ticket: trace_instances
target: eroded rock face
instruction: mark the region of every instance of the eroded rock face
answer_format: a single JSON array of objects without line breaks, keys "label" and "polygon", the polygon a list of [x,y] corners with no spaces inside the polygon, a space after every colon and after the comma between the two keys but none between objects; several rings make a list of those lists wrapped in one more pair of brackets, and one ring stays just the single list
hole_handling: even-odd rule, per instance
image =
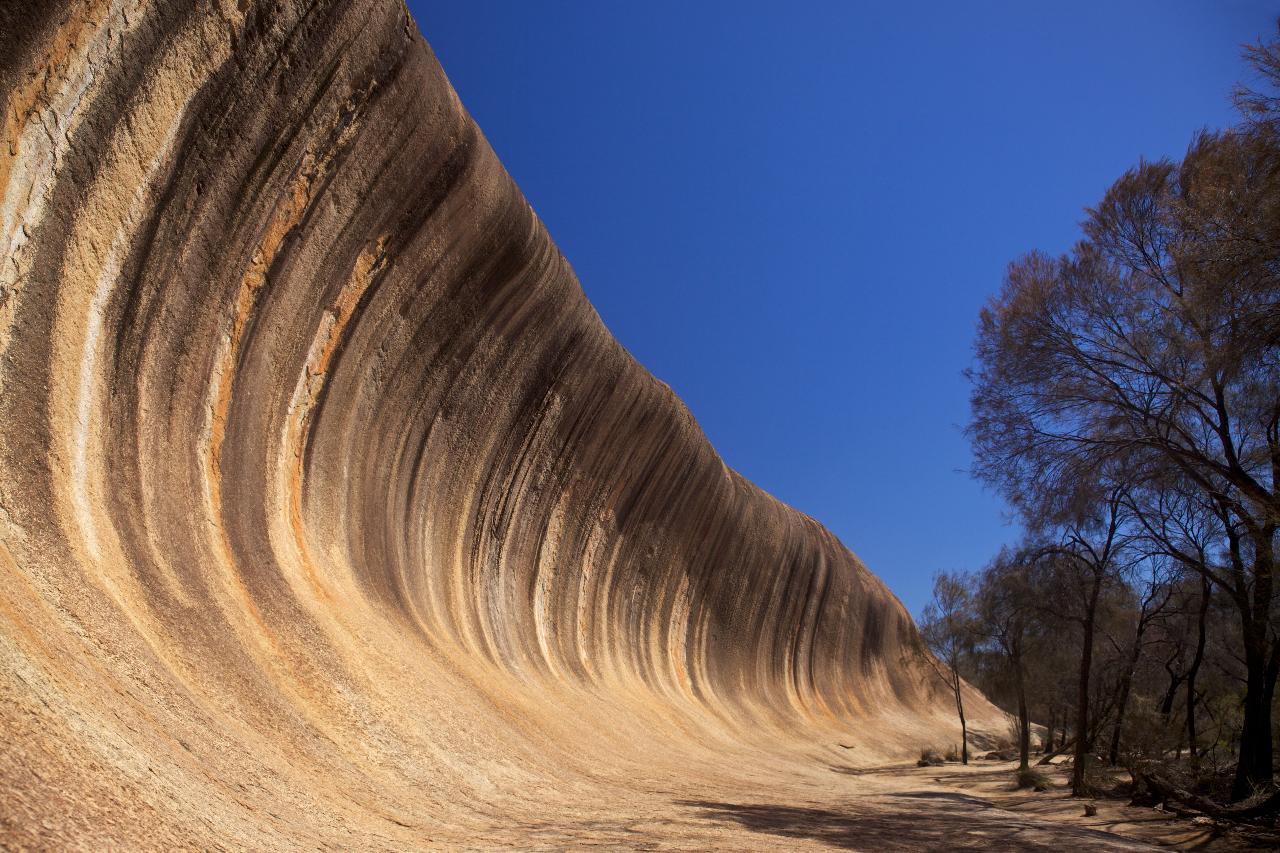
[{"label": "eroded rock face", "polygon": [[610,338],[567,265],[465,111],[403,6],[387,0],[190,3],[186,1],[12,4],[0,13],[5,148],[0,157],[0,672],[0,844],[276,845],[449,846],[643,811],[676,793],[793,783],[803,767],[849,757],[910,751],[946,723],[949,706],[911,655],[915,631],[899,602],[824,528],[757,489],[723,465],[682,403]]}]

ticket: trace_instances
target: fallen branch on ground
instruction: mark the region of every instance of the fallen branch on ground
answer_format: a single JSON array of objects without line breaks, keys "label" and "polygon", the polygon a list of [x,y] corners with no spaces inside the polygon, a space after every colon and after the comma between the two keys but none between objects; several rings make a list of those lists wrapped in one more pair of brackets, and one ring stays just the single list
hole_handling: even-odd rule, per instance
[{"label": "fallen branch on ground", "polygon": [[1073,748],[1075,743],[1074,737],[1056,749],[1047,753],[1037,762],[1037,766],[1041,766],[1051,764],[1052,760],[1065,752],[1069,749]]},{"label": "fallen branch on ground", "polygon": [[[1216,819],[1238,822],[1249,822],[1272,817],[1280,812],[1280,789],[1273,789],[1241,803],[1224,805],[1184,789],[1154,772],[1141,770],[1136,772],[1137,777],[1154,797],[1157,804],[1167,805],[1171,800],[1190,809],[1170,809],[1181,815],[1189,813],[1200,813]],[[1135,804],[1141,804],[1142,796],[1137,794],[1134,798]]]}]

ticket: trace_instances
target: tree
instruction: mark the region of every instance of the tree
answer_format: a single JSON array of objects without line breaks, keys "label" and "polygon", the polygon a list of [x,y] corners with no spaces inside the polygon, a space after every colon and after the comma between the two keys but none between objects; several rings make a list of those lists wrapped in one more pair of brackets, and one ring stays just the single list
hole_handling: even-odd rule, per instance
[{"label": "tree", "polygon": [[1037,565],[1051,573],[1051,580],[1040,582],[1042,587],[1060,590],[1058,598],[1046,603],[1058,618],[1078,624],[1081,638],[1074,720],[1075,738],[1072,783],[1073,796],[1085,796],[1088,792],[1086,773],[1092,750],[1096,722],[1091,715],[1091,691],[1099,607],[1108,586],[1116,583],[1126,566],[1128,540],[1126,535],[1125,492],[1123,485],[1088,482],[1078,473],[1073,483],[1073,499],[1065,503],[1066,513],[1056,517],[1056,525],[1046,521],[1055,518],[1042,497],[1040,504],[1023,505],[1039,520],[1042,528],[1051,526],[1059,531],[1060,542],[1041,547]]},{"label": "tree", "polygon": [[974,625],[971,613],[971,596],[969,579],[961,573],[940,572],[935,574],[933,582],[933,598],[924,608],[920,627],[921,635],[930,651],[947,669],[939,673],[952,690],[961,728],[961,755],[963,763],[968,764],[967,727],[964,710],[962,690],[963,682],[960,673],[961,665],[971,653],[974,642]]},{"label": "tree", "polygon": [[[996,487],[1031,519],[1077,493],[1081,476],[1134,484],[1158,479],[1173,471],[1221,509],[1233,534],[1227,566],[1210,578],[1230,596],[1239,614],[1247,680],[1234,798],[1272,779],[1271,705],[1280,659],[1274,604],[1277,532],[1280,527],[1280,185],[1280,148],[1273,125],[1258,120],[1234,131],[1198,135],[1182,162],[1144,162],[1117,180],[1084,223],[1085,239],[1061,259],[1034,252],[1012,263],[999,295],[982,311],[974,354],[971,434],[978,476]],[[1088,714],[1082,688],[1079,709]]]},{"label": "tree", "polygon": [[[1239,84],[1233,93],[1235,104],[1247,121],[1253,125],[1268,126],[1273,132],[1280,129],[1280,96]],[[1269,42],[1260,42],[1245,47],[1245,58],[1271,93],[1280,92],[1280,38]]]},{"label": "tree", "polygon": [[[1204,659],[1207,642],[1207,623],[1214,578],[1223,574],[1215,559],[1215,552],[1229,554],[1238,552],[1229,544],[1233,536],[1230,513],[1224,502],[1188,483],[1175,471],[1134,491],[1134,513],[1142,525],[1149,549],[1174,560],[1169,592],[1175,593],[1180,582],[1184,588],[1179,595],[1183,604],[1172,608],[1174,614],[1181,613],[1185,620],[1175,635],[1164,640],[1173,653],[1163,664],[1170,681],[1159,709],[1166,722],[1171,715],[1177,691],[1182,684],[1186,685],[1185,725],[1190,756],[1195,759],[1198,749],[1196,728],[1197,678]],[[1240,576],[1244,571],[1242,566],[1233,566],[1233,574]],[[1186,574],[1194,577],[1194,583],[1187,583]],[[1194,617],[1194,635],[1188,621]]]},{"label": "tree", "polygon": [[1019,771],[1029,770],[1030,738],[1030,719],[1027,684],[1026,661],[1029,644],[1032,640],[1035,618],[1035,597],[1026,571],[1029,558],[1028,553],[1004,549],[979,576],[975,607],[979,631],[1005,660],[1013,684],[1018,723]]},{"label": "tree", "polygon": [[1119,762],[1125,719],[1130,702],[1135,674],[1145,649],[1144,639],[1153,623],[1164,615],[1173,593],[1173,586],[1168,562],[1159,555],[1145,557],[1137,562],[1138,566],[1145,567],[1146,571],[1136,580],[1140,590],[1137,609],[1130,621],[1133,634],[1119,679],[1115,715],[1108,755],[1108,763],[1115,767]]},{"label": "tree", "polygon": [[1157,708],[1166,725],[1171,722],[1178,690],[1185,685],[1184,724],[1189,755],[1193,761],[1197,759],[1199,747],[1196,720],[1196,711],[1198,700],[1197,679],[1205,658],[1208,641],[1208,617],[1212,596],[1212,584],[1204,574],[1189,573],[1177,583],[1182,589],[1176,589],[1177,602],[1170,608],[1173,625],[1162,624],[1158,643],[1166,648],[1160,663],[1168,679],[1166,690]]}]

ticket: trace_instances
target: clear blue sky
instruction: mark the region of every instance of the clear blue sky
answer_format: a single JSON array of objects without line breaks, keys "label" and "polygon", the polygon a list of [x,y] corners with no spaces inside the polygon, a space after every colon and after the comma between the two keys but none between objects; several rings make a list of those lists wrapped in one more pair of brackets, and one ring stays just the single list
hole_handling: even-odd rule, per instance
[{"label": "clear blue sky", "polygon": [[1254,0],[1060,3],[650,2],[409,2],[414,15],[463,100],[576,271],[608,327],[636,358],[683,397],[726,462],[765,489],[827,525],[918,614],[936,569],[977,568],[1015,536],[999,500],[968,477],[966,368],[978,309],[996,288],[1008,261],[1032,247],[1061,252],[1077,238],[1081,210],[1137,159],[1182,154],[1194,130],[1233,122],[1228,90],[1246,74],[1238,45],[1274,32],[1275,5]]}]

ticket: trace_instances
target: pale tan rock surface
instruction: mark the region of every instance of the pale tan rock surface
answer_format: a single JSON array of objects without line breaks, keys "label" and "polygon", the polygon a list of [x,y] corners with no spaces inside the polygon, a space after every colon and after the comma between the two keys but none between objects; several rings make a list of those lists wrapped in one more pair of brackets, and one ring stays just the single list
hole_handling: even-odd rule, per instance
[{"label": "pale tan rock surface", "polygon": [[[823,527],[758,490],[722,464],[683,405],[610,338],[569,268],[463,108],[404,7],[388,0],[95,1],[10,3],[0,7],[0,71],[5,143],[0,162],[0,840],[3,848],[212,848],[777,847],[779,835],[723,815],[726,807],[752,803],[910,815],[897,803],[875,803],[876,785],[840,771],[901,758],[957,737],[949,699],[914,653],[916,631],[900,603]],[[1003,715],[973,694],[969,712],[979,730],[1002,731]],[[786,846],[828,845],[830,838],[791,834]]]}]

